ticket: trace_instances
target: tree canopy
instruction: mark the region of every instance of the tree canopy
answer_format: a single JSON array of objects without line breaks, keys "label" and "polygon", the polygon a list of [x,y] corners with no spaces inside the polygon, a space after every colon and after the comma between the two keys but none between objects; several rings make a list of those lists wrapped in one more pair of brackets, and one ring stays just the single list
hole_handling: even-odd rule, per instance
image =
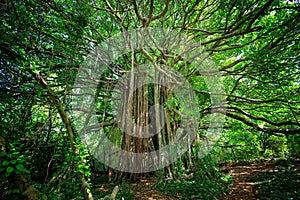
[{"label": "tree canopy", "polygon": [[[5,172],[4,178],[14,185],[9,188],[16,188],[29,199],[37,199],[39,195],[51,199],[51,195],[63,198],[70,198],[74,195],[82,195],[86,199],[93,199],[89,186],[91,170],[94,160],[89,153],[107,147],[100,141],[92,146],[86,147],[76,127],[76,105],[72,107],[77,77],[85,73],[86,79],[95,85],[94,103],[95,118],[101,127],[96,128],[96,138],[107,138],[122,150],[137,153],[147,153],[159,150],[173,142],[179,129],[189,125],[194,139],[185,138],[188,146],[187,151],[179,158],[181,165],[176,162],[152,174],[147,171],[142,175],[156,175],[161,172],[167,176],[176,177],[175,171],[179,168],[192,169],[200,159],[196,157],[211,128],[224,134],[218,146],[232,146],[230,138],[249,136],[255,138],[262,147],[266,138],[275,137],[273,145],[282,138],[287,138],[293,155],[299,156],[298,138],[300,131],[300,58],[300,5],[292,1],[274,0],[221,1],[217,0],[163,0],[131,1],[49,0],[45,1],[29,0],[12,1],[1,2],[0,73],[0,104],[1,171]],[[150,30],[156,28],[162,31],[147,33],[148,41],[147,48],[139,47],[131,49],[109,63],[99,62],[106,65],[100,77],[96,80],[88,73],[81,70],[92,54],[104,59],[108,58],[110,51],[97,53],[97,48],[118,34],[138,30]],[[143,166],[140,160],[132,160],[128,159],[128,163],[116,163],[118,171],[108,166],[103,166],[115,180],[120,180],[124,177],[138,179],[137,173],[126,170],[124,166]],[[170,88],[179,87],[181,79],[176,76],[175,72],[181,75],[191,87],[195,95],[196,109],[188,110],[193,98],[181,93],[185,98],[180,99]],[[147,83],[149,74],[142,72],[141,66],[149,63],[154,71],[152,77],[157,82]],[[206,60],[213,69],[203,70],[201,62],[197,65],[187,59],[196,57]],[[215,115],[224,116],[225,122],[222,127],[212,127],[211,121]],[[215,76],[222,82],[222,91],[215,89],[217,83],[207,84],[206,77]],[[187,117],[194,118],[198,116],[196,124],[185,121]],[[111,48],[122,49],[122,43],[111,44]],[[187,37],[180,43],[176,43],[180,34]],[[222,103],[214,104],[212,97],[220,98]],[[78,98],[86,98],[90,94],[80,93]],[[75,194],[69,191],[73,186],[79,191]],[[164,159],[162,155],[157,155],[159,163]],[[78,108],[80,112],[85,113],[84,108]],[[135,128],[134,124],[147,128]],[[65,191],[70,196],[62,196]],[[157,134],[151,136],[151,130]],[[108,150],[108,155],[115,153]],[[130,44],[136,42],[129,39]],[[148,136],[139,138],[138,135]]]}]

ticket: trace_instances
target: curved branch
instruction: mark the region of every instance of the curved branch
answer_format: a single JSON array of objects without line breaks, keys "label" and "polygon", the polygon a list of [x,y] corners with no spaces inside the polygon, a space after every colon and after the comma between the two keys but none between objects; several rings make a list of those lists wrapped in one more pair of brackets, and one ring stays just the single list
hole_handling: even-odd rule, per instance
[{"label": "curved branch", "polygon": [[160,14],[153,16],[153,18],[151,19],[148,20],[155,20],[159,18],[164,17],[164,16],[167,12],[169,7],[170,0],[167,0],[166,3],[166,5],[164,9]]},{"label": "curved branch", "polygon": [[213,113],[220,113],[226,115],[226,116],[239,121],[243,123],[260,131],[271,134],[277,136],[283,136],[277,133],[281,133],[285,135],[291,135],[300,134],[300,128],[275,128],[259,125],[249,120],[245,117],[241,116],[237,114],[231,113],[222,109],[214,109]]},{"label": "curved branch", "polygon": [[267,119],[264,117],[258,117],[246,112],[243,110],[239,108],[235,107],[228,107],[226,108],[231,109],[236,111],[254,120],[256,120],[263,121],[275,126],[293,125],[300,126],[300,124],[296,122],[292,121],[275,122],[271,121],[272,120]]}]

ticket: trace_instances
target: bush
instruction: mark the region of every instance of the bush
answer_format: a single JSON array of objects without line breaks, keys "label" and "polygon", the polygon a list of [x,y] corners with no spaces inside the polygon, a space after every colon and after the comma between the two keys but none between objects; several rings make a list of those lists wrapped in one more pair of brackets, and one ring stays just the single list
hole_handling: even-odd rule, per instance
[{"label": "bush", "polygon": [[225,175],[221,173],[217,166],[216,162],[213,160],[211,155],[209,155],[204,158],[197,161],[193,169],[191,174],[187,176],[183,176],[179,179],[172,179],[167,181],[165,180],[158,180],[157,185],[157,189],[173,196],[180,199],[214,199],[221,194],[227,192],[229,188],[229,184],[231,183],[231,177]]}]

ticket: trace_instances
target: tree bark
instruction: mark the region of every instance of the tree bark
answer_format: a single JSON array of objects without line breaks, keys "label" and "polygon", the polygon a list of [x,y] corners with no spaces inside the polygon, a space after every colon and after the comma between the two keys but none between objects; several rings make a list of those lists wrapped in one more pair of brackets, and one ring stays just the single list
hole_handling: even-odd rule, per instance
[{"label": "tree bark", "polygon": [[[39,84],[42,88],[47,90],[47,93],[49,98],[52,102],[58,111],[67,131],[68,137],[70,142],[71,148],[74,152],[76,152],[73,130],[67,112],[66,114],[65,108],[61,102],[60,101],[58,97],[52,90],[50,87],[39,73],[31,73],[35,75],[35,79],[37,80]],[[78,172],[77,175],[80,180],[81,180],[82,184],[82,190],[84,194],[85,199],[88,200],[93,200],[93,197],[91,192],[90,192],[88,183],[85,179],[85,177],[83,173]]]}]

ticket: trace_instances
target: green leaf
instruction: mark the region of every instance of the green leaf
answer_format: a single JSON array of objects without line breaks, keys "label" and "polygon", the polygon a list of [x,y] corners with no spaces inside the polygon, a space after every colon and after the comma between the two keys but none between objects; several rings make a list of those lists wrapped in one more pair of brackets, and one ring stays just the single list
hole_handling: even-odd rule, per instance
[{"label": "green leaf", "polygon": [[18,189],[14,189],[13,188],[12,193],[20,193],[20,190]]},{"label": "green leaf", "polygon": [[8,174],[11,174],[14,170],[14,168],[10,166],[6,169],[6,170]]},{"label": "green leaf", "polygon": [[9,162],[7,161],[3,161],[2,165],[5,166],[9,165]]},{"label": "green leaf", "polygon": [[85,169],[89,169],[89,167],[90,166],[86,165],[82,167]]},{"label": "green leaf", "polygon": [[17,163],[17,160],[11,160],[10,163],[14,165]]},{"label": "green leaf", "polygon": [[47,195],[46,194],[42,194],[42,196],[40,197],[42,200],[47,199]]},{"label": "green leaf", "polygon": [[21,172],[29,173],[29,171],[24,167],[25,166],[21,164],[17,164],[16,167],[16,169],[20,171]]}]

